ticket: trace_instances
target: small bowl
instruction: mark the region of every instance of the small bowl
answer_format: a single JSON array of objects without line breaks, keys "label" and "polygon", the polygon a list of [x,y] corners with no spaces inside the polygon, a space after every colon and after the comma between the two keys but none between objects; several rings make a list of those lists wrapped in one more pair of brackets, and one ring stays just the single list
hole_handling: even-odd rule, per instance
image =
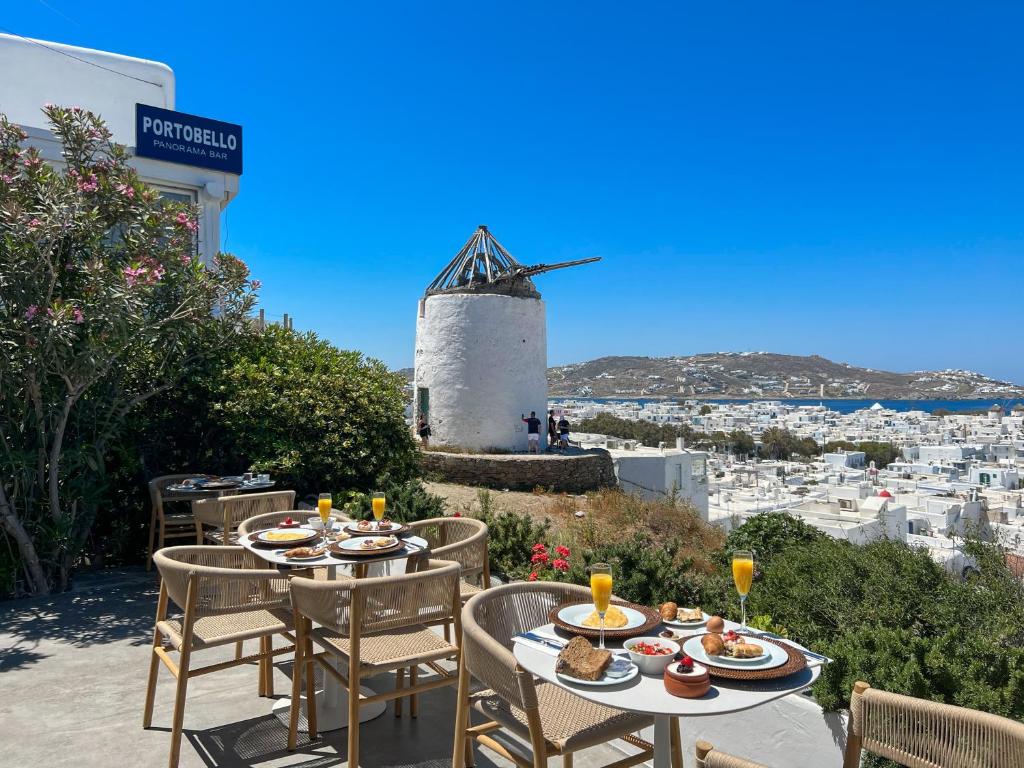
[{"label": "small bowl", "polygon": [[[672,662],[675,655],[680,652],[681,646],[676,641],[658,637],[640,637],[627,640],[622,645],[629,653],[630,660],[638,667],[640,672],[645,675],[662,676],[666,667]],[[638,653],[632,649],[639,643],[645,643],[651,645],[657,645],[669,649],[669,653],[658,655],[650,655]]]},{"label": "small bowl", "polygon": [[310,517],[307,521],[307,525],[314,530],[323,530],[324,524],[322,520],[318,517]]}]

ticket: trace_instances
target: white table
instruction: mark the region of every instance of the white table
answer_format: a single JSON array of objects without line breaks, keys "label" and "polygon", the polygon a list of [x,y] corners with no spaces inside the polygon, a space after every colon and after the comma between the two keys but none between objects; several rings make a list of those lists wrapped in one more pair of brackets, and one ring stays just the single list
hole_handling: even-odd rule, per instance
[{"label": "white table", "polygon": [[[782,679],[758,682],[744,682],[712,678],[712,688],[703,698],[691,699],[672,696],[665,689],[662,677],[640,675],[619,685],[600,687],[566,684],[554,672],[556,656],[553,651],[529,643],[515,642],[514,655],[521,667],[535,676],[573,692],[582,698],[620,710],[654,715],[654,768],[671,768],[670,744],[671,722],[672,717],[694,717],[725,714],[750,709],[805,689],[818,678],[823,661],[808,659],[808,668]],[[543,635],[556,635],[554,626],[549,624],[536,630]],[[610,650],[621,649],[621,642],[605,641]],[[727,628],[738,629],[738,624],[726,622]],[[660,626],[650,633],[656,636],[664,627]]]},{"label": "white table", "polygon": [[[328,554],[316,559],[299,561],[289,560],[283,557],[283,552],[291,548],[269,548],[252,545],[247,535],[238,539],[241,545],[262,559],[285,569],[302,570],[312,568],[327,567],[329,579],[336,579],[338,566],[351,567],[355,575],[364,573],[377,576],[404,573],[408,558],[430,554],[427,540],[414,536],[403,537],[407,547],[393,554],[384,556],[343,558]],[[316,692],[318,731],[325,732],[346,728],[348,724],[348,693],[332,675],[324,675],[324,690]],[[366,722],[380,716],[387,707],[383,701],[359,707],[360,722]],[[273,705],[274,714],[282,719],[289,717],[291,698],[282,698]],[[376,691],[364,685],[359,690],[365,696],[375,695]],[[332,654],[330,663],[337,664],[336,658]],[[340,530],[340,525],[335,525],[335,530]]]}]

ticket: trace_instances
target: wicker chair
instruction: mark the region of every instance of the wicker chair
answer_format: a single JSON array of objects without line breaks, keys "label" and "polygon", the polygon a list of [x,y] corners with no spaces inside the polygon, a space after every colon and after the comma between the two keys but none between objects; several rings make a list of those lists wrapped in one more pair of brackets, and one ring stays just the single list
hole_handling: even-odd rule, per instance
[{"label": "wicker chair", "polygon": [[490,587],[487,543],[488,531],[486,524],[473,518],[444,517],[414,522],[409,525],[413,533],[425,539],[429,544],[433,558],[457,561],[461,567],[460,595],[463,603],[475,594]]},{"label": "wicker chair", "polygon": [[867,683],[857,682],[852,693],[844,768],[857,768],[863,750],[911,768],[983,768],[1024,766],[1024,724],[992,714],[873,689]]},{"label": "wicker chair", "polygon": [[[291,516],[293,520],[304,522],[309,518],[318,516],[315,510],[286,510],[288,511],[272,512],[258,515],[242,521],[237,525],[236,536],[241,536],[258,531],[266,530],[274,528]],[[349,518],[336,509],[330,515],[344,522],[352,522]]]},{"label": "wicker chair", "polygon": [[167,539],[176,538],[195,538],[195,519],[191,511],[167,513],[164,506],[166,500],[186,505],[188,501],[180,498],[163,496],[168,486],[196,476],[195,473],[167,475],[157,477],[148,482],[148,487],[151,505],[151,514],[147,561],[147,571],[151,570],[153,553],[157,549],[163,548]]},{"label": "wicker chair", "polygon": [[707,741],[699,740],[696,744],[696,768],[768,768],[762,764],[736,757],[717,750]]},{"label": "wicker chair", "polygon": [[[517,664],[512,652],[512,636],[547,623],[550,609],[564,602],[590,597],[590,589],[574,585],[548,582],[519,583],[494,587],[472,597],[462,611],[464,658],[460,673],[453,760],[455,768],[473,764],[472,745],[476,741],[523,768],[543,768],[551,756],[563,755],[563,765],[570,766],[575,751],[620,738],[642,749],[641,753],[614,764],[619,768],[652,759],[653,746],[632,734],[653,724],[653,717],[613,709],[588,701],[552,683],[538,682]],[[513,752],[487,734],[503,727],[531,743],[532,758]],[[470,726],[470,707],[482,713],[489,721],[479,726]],[[673,727],[673,765],[681,764],[678,733]],[[470,696],[470,675],[490,688]]]},{"label": "wicker chair", "polygon": [[[187,683],[190,677],[253,661],[259,661],[259,695],[273,696],[272,657],[292,651],[292,646],[273,649],[272,636],[278,633],[292,642],[292,622],[287,579],[277,571],[261,567],[258,559],[241,547],[181,546],[158,550],[153,557],[162,578],[157,609],[146,695],[143,724],[146,729],[151,726],[158,669],[161,661],[178,680],[172,722],[169,767],[176,768],[179,758]],[[191,665],[192,652],[238,642],[247,639],[260,639],[260,650],[257,654],[196,668]],[[184,609],[182,618],[167,618],[168,598]],[[180,656],[176,665],[169,651],[177,651]]]},{"label": "wicker chair", "polygon": [[193,503],[196,543],[201,544],[207,541],[216,544],[231,544],[237,541],[235,530],[241,522],[253,517],[273,512],[294,511],[295,491],[273,491],[263,493],[243,494],[198,500]]},{"label": "wicker chair", "polygon": [[[457,677],[437,665],[440,660],[460,658],[460,636],[459,563],[414,557],[406,567],[416,569],[403,575],[327,582],[293,578],[291,590],[298,649],[294,671],[288,748],[296,748],[301,686],[304,677],[310,690],[312,686],[308,638],[326,649],[315,656],[327,672],[349,689],[348,766],[357,767],[359,752],[359,707],[365,704],[389,700],[457,683]],[[411,667],[409,686],[404,688],[400,677],[393,692],[364,696],[359,692],[361,678]],[[447,642],[427,625],[453,618],[456,630],[454,643]],[[307,696],[309,736],[316,737],[315,696]],[[417,671],[420,666],[430,667],[438,676],[425,682],[417,682]],[[346,675],[327,662],[327,656],[339,657]],[[321,625],[311,629],[311,621]]]}]

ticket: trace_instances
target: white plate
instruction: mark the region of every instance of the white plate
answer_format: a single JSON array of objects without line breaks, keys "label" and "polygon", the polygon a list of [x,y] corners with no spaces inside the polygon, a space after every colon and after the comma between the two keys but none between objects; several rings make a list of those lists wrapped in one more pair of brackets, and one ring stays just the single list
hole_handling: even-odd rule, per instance
[{"label": "white plate", "polygon": [[703,619],[699,621],[693,621],[663,620],[663,622],[666,626],[692,629],[704,626],[710,618],[710,615],[702,612]]},{"label": "white plate", "polygon": [[[557,615],[560,620],[571,625],[590,630],[596,630],[600,627],[585,627],[582,622],[595,610],[594,604],[577,604],[562,608]],[[624,630],[639,627],[645,624],[649,620],[645,615],[634,609],[623,606],[615,606],[627,616],[627,625],[620,627],[610,627],[606,626],[606,630]]]},{"label": "white plate", "polygon": [[362,535],[369,534],[375,534],[379,533],[386,534],[391,531],[395,531],[399,530],[404,526],[400,523],[394,522],[389,523],[388,527],[384,527],[378,530],[375,523],[368,529],[359,528],[357,520],[356,522],[345,523],[345,529]]},{"label": "white plate", "polygon": [[770,669],[784,665],[790,659],[787,651],[778,645],[756,638],[747,637],[748,641],[759,645],[766,651],[761,657],[746,659],[740,659],[724,656],[710,656],[706,654],[700,640],[703,635],[699,635],[688,640],[683,643],[682,650],[694,660],[703,664],[734,669]]},{"label": "white plate", "polygon": [[343,540],[337,542],[339,548],[347,550],[354,550],[364,552],[368,552],[379,551],[384,552],[392,549],[401,544],[400,540],[394,537],[387,537],[394,541],[386,547],[369,549],[362,547],[362,543],[375,537],[367,537],[355,537]]},{"label": "white plate", "polygon": [[577,685],[595,687],[605,687],[617,685],[633,679],[639,674],[639,668],[630,661],[631,670],[623,676],[615,678],[604,677],[595,681],[583,680],[556,672],[556,677],[562,682],[571,685]]},{"label": "white plate", "polygon": [[[291,527],[289,528],[278,528],[262,531],[256,535],[256,539],[261,543],[273,545],[295,547],[303,545],[299,542],[314,541],[320,533],[304,527]],[[299,533],[303,534],[303,538],[290,540],[270,539],[265,537],[271,533],[288,533],[290,534]]]}]

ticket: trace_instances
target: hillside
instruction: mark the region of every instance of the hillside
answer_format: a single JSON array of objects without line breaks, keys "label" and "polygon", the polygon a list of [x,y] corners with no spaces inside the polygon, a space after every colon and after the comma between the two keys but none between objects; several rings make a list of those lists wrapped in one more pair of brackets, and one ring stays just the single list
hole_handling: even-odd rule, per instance
[{"label": "hillside", "polygon": [[1024,397],[1024,386],[995,380],[976,372],[955,370],[896,373],[856,367],[815,356],[796,356],[754,351],[750,353],[708,353],[682,357],[608,357],[548,369],[549,392],[553,396],[619,397],[797,398],[906,399],[959,399]]}]

